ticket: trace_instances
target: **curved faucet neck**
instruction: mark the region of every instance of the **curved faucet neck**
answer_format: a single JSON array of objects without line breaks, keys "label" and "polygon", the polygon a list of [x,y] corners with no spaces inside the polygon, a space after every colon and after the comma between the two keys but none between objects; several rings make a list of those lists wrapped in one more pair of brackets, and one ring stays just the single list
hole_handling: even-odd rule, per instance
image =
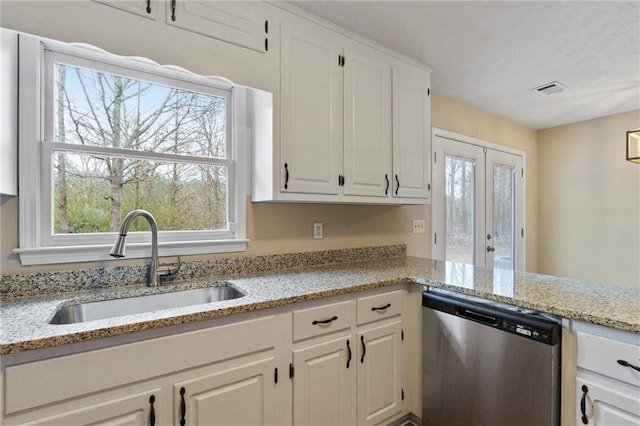
[{"label": "curved faucet neck", "polygon": [[[158,272],[159,268],[158,253],[158,238],[157,234],[158,232],[157,223],[152,214],[145,210],[137,209],[128,213],[123,220],[119,230],[120,238],[124,239],[128,232],[130,226],[134,219],[138,217],[142,217],[146,219],[150,226],[152,239],[151,244],[151,261],[149,275],[149,286],[157,286],[159,282],[159,276]],[[124,249],[124,241],[122,241],[122,246]]]}]

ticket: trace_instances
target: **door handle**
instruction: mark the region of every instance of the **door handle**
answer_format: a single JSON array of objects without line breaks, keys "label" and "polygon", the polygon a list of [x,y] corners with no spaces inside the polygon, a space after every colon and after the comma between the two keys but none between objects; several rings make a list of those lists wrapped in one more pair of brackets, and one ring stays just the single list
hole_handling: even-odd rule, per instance
[{"label": "door handle", "polygon": [[361,362],[362,363],[364,363],[364,361],[366,353],[366,346],[364,338],[364,336],[361,336],[362,351]]},{"label": "door handle", "polygon": [[588,397],[588,388],[586,385],[582,385],[581,389],[583,393],[580,402],[581,420],[583,424],[587,425],[589,422],[589,417],[587,416],[586,409],[586,405]]},{"label": "door handle", "polygon": [[338,319],[338,317],[336,316],[334,316],[330,318],[325,320],[314,320],[311,325],[326,324],[330,323]]},{"label": "door handle", "polygon": [[495,248],[491,246],[487,246],[487,252],[491,252],[489,253],[495,252]]},{"label": "door handle", "polygon": [[150,409],[149,418],[149,422],[150,426],[155,426],[156,420],[156,416],[154,406],[155,400],[155,396],[151,395],[149,399]]},{"label": "door handle", "polygon": [[346,344],[348,353],[348,357],[346,365],[347,370],[349,368],[352,356],[352,352],[350,347],[350,343],[349,339],[347,339]]}]

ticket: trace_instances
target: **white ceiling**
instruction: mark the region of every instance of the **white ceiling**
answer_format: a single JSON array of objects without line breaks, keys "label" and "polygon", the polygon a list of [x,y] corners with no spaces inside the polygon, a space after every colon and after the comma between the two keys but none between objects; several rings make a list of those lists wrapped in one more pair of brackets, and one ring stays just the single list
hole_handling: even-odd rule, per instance
[{"label": "white ceiling", "polygon": [[[542,129],[632,110],[640,109],[640,2],[586,1],[567,2],[513,1],[489,2],[471,1],[291,1],[297,6],[426,64],[432,68],[432,88],[435,93],[508,119],[532,129]],[[570,89],[550,96],[530,90],[555,79]]]}]

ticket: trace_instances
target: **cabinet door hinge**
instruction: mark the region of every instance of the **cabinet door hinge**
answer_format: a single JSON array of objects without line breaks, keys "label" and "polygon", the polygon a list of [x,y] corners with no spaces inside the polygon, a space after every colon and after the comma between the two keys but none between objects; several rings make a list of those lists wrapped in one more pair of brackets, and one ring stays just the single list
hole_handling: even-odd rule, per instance
[{"label": "cabinet door hinge", "polygon": [[427,95],[430,96],[430,88],[428,88],[427,91]]},{"label": "cabinet door hinge", "polygon": [[404,335],[405,337],[404,333],[404,331],[402,328],[401,330],[401,341],[404,341]]},{"label": "cabinet door hinge", "polygon": [[278,368],[275,368],[274,377],[274,381],[276,385],[278,382]]},{"label": "cabinet door hinge", "polygon": [[434,164],[437,163],[437,152],[435,152],[433,153],[434,159]]},{"label": "cabinet door hinge", "polygon": [[522,167],[521,172],[521,177],[524,177],[524,170]]},{"label": "cabinet door hinge", "polygon": [[431,189],[431,186],[429,182],[428,187],[428,191],[432,190]]},{"label": "cabinet door hinge", "polygon": [[289,377],[291,380],[294,376],[294,367],[292,363],[290,363],[289,366]]},{"label": "cabinet door hinge", "polygon": [[401,389],[401,400],[403,400],[404,402],[405,397],[404,393],[404,389],[402,387]]},{"label": "cabinet door hinge", "polygon": [[524,237],[524,230],[525,229],[521,228],[521,237]]}]

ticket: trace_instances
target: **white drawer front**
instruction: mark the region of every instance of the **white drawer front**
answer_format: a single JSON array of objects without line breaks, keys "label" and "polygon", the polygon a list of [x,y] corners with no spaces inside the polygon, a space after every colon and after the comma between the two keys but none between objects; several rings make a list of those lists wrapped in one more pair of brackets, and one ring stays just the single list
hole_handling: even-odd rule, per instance
[{"label": "white drawer front", "polygon": [[403,295],[402,289],[381,294],[357,298],[357,324],[359,325],[374,321],[399,315],[402,313]]},{"label": "white drawer front", "polygon": [[640,368],[640,345],[635,345],[621,342],[593,335],[588,333],[577,332],[577,366],[636,386],[640,386],[640,372],[629,366],[620,365],[625,362],[634,366]]},{"label": "white drawer front", "polygon": [[296,341],[337,331],[350,328],[352,323],[353,301],[346,301],[300,310],[293,311],[293,340]]}]

